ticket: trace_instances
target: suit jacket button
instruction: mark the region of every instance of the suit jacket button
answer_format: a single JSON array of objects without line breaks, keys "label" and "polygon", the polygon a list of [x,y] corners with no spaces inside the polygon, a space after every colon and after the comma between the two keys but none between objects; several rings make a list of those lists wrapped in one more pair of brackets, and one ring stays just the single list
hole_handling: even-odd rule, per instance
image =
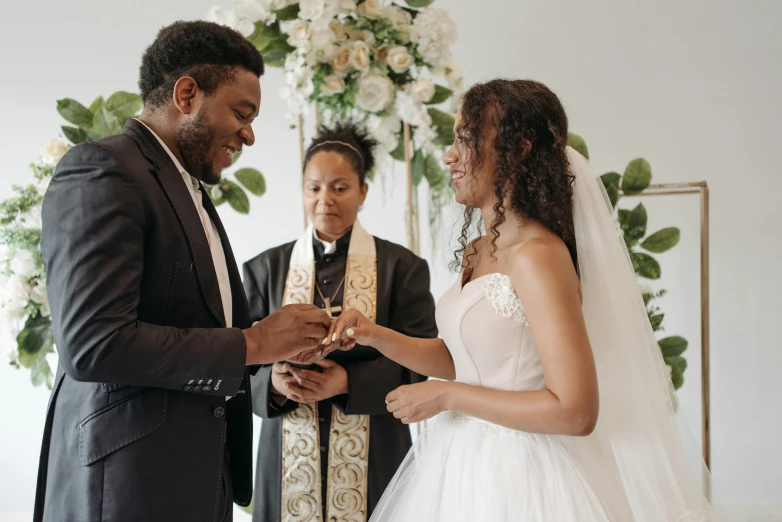
[{"label": "suit jacket button", "polygon": [[212,390],[212,387],[209,385],[204,385],[202,390],[207,392]]},{"label": "suit jacket button", "polygon": [[225,409],[222,407],[218,407],[216,408],[215,408],[213,413],[215,418],[221,418],[223,417],[225,413]]},{"label": "suit jacket button", "polygon": [[201,391],[202,389],[203,388],[199,385],[197,385],[193,387],[194,391]]},{"label": "suit jacket button", "polygon": [[189,385],[185,385],[184,388],[185,391],[192,391],[193,389],[193,387]]}]

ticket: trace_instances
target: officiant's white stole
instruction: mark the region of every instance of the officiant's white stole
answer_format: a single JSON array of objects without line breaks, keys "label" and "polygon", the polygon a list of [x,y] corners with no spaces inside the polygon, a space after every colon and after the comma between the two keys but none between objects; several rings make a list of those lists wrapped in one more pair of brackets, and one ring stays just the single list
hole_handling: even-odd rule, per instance
[{"label": "officiant's white stole", "polygon": [[[323,522],[321,478],[321,458],[317,404],[303,404],[282,418],[282,489],[281,516],[283,522]],[[367,497],[369,438],[369,415],[345,415],[332,405],[328,461],[328,483],[326,503],[326,521],[366,522],[367,517]],[[353,226],[348,253],[342,310],[355,308],[372,321],[376,321],[377,279],[377,262],[374,238],[363,229],[357,219]],[[312,243],[314,226],[310,225],[305,233],[294,245],[282,305],[314,303],[315,264]]]}]

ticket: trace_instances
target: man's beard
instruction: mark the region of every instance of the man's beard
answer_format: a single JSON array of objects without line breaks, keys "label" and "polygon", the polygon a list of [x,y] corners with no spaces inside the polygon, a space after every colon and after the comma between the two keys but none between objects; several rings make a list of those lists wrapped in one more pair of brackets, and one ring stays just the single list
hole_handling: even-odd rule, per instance
[{"label": "man's beard", "polygon": [[193,120],[182,125],[176,133],[175,139],[188,173],[194,177],[208,184],[217,184],[221,178],[221,172],[214,172],[214,157],[209,155],[214,136],[214,130],[210,128],[204,116],[207,107],[204,105]]}]

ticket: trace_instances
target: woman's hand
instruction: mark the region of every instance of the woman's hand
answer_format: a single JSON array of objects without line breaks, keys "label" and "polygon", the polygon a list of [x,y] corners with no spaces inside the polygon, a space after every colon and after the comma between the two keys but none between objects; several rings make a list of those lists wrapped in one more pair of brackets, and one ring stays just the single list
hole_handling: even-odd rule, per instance
[{"label": "woman's hand", "polygon": [[344,368],[331,360],[324,359],[314,363],[323,368],[322,372],[313,371],[299,368],[289,365],[288,369],[291,380],[286,383],[286,398],[301,403],[312,403],[331,398],[348,392],[348,374]]},{"label": "woman's hand", "polygon": [[325,349],[325,353],[335,350],[335,349],[346,350],[352,349],[357,343],[366,346],[374,346],[378,338],[381,328],[362,314],[357,309],[351,308],[342,313],[333,323],[327,337],[324,341]]},{"label": "woman's hand", "polygon": [[386,398],[387,408],[397,418],[406,424],[422,421],[431,418],[447,409],[444,404],[447,391],[452,383],[436,380],[429,380],[424,382],[410,385],[404,385],[389,393]]}]

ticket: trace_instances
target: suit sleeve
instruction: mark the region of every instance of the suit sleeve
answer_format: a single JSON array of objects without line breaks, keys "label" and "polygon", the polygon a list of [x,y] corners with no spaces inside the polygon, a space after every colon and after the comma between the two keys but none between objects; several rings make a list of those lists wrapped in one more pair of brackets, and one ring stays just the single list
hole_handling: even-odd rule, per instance
[{"label": "suit sleeve", "polygon": [[[254,323],[267,317],[270,313],[271,307],[269,301],[268,288],[269,266],[259,260],[248,262],[243,265],[243,282],[250,309],[250,321]],[[295,409],[299,404],[293,401],[288,401],[280,408],[276,403],[272,403],[271,384],[272,365],[262,365],[250,379],[252,394],[253,412],[261,418],[275,418]]]},{"label": "suit sleeve", "polygon": [[[344,365],[348,375],[348,393],[334,398],[335,405],[346,414],[378,415],[387,413],[385,398],[388,393],[400,386],[423,381],[427,378],[420,375],[383,356],[373,360],[351,362]],[[434,300],[430,292],[430,278],[427,262],[420,258],[411,256],[412,262],[402,263],[395,272],[389,328],[412,337],[425,338],[433,338],[437,336],[437,330],[434,314]]]},{"label": "suit sleeve", "polygon": [[136,177],[104,145],[92,143],[75,147],[61,160],[44,199],[42,215],[42,256],[47,269],[47,288],[50,304],[53,330],[61,362],[67,374],[75,380],[152,387],[162,387],[192,391],[189,381],[212,380],[211,389],[200,393],[223,396],[236,394],[245,372],[246,344],[241,330],[224,328],[204,329],[183,329],[140,322],[138,317],[144,261],[145,229],[155,225],[150,218]]}]

